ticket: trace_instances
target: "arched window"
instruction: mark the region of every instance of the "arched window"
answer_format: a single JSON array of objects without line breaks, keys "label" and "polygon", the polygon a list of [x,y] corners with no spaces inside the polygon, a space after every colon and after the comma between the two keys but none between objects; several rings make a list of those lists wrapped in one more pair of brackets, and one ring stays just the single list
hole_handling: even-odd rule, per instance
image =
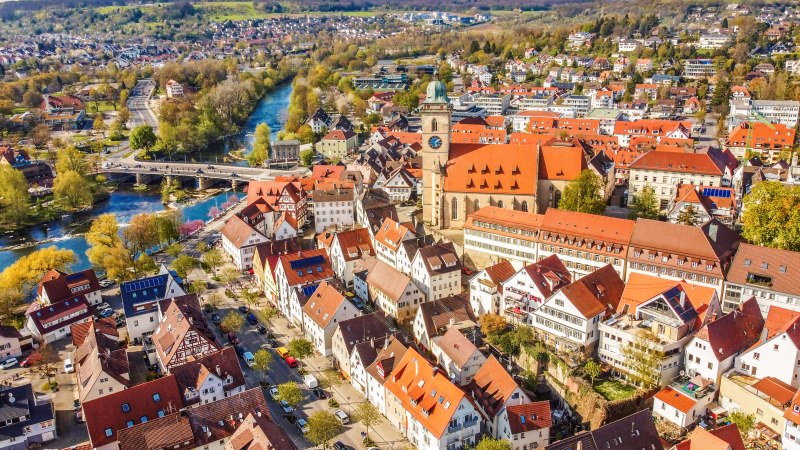
[{"label": "arched window", "polygon": [[478,211],[480,208],[480,202],[477,198],[475,201],[474,199],[474,211]]},{"label": "arched window", "polygon": [[526,212],[528,212],[528,206],[527,201],[523,201],[521,204],[521,211]]},{"label": "arched window", "polygon": [[453,220],[457,220],[458,218],[458,209],[457,198],[453,197],[451,203],[451,219]]},{"label": "arched window", "polygon": [[437,132],[438,130],[438,123],[436,119],[437,118],[433,118],[431,122],[431,131],[433,132]]},{"label": "arched window", "polygon": [[499,208],[503,208],[504,206],[504,204],[502,200],[499,200],[497,203],[497,207]]}]

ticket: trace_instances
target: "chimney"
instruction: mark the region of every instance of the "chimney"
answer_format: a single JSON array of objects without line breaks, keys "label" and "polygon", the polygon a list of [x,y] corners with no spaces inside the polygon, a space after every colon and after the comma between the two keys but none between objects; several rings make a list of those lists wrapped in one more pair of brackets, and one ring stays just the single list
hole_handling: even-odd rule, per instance
[{"label": "chimney", "polygon": [[456,322],[455,319],[456,318],[451,317],[449,320],[449,324],[450,326],[454,326]]},{"label": "chimney", "polygon": [[708,233],[708,235],[712,242],[716,243],[717,241],[718,229],[718,224],[712,222],[709,226]]},{"label": "chimney", "polygon": [[432,375],[434,378],[437,374],[439,369],[438,366],[433,366],[432,371]]},{"label": "chimney", "polygon": [[216,367],[216,372],[219,377],[221,377],[221,368],[219,364],[217,364]]}]

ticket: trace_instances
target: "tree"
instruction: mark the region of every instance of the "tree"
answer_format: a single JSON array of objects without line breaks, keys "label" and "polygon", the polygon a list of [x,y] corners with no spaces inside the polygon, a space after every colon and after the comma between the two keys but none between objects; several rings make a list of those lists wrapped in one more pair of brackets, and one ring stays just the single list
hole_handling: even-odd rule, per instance
[{"label": "tree", "polygon": [[576,179],[569,181],[565,188],[561,199],[558,205],[559,209],[595,214],[602,214],[605,210],[606,204],[601,195],[604,187],[602,180],[599,176],[590,170],[587,169],[582,171]]},{"label": "tree", "polygon": [[106,128],[102,113],[97,113],[94,118],[93,123],[93,129],[96,131],[102,131]]},{"label": "tree", "polygon": [[173,261],[171,266],[181,278],[185,279],[188,275],[194,268],[199,267],[199,261],[196,259],[186,254],[181,254]]},{"label": "tree", "polygon": [[135,150],[143,149],[148,151],[156,144],[157,138],[151,126],[147,125],[139,125],[130,134],[130,147]]},{"label": "tree", "polygon": [[29,134],[29,136],[32,142],[37,148],[41,148],[45,146],[49,141],[51,132],[50,127],[43,123],[40,123],[32,128]]},{"label": "tree", "polygon": [[599,363],[592,359],[591,359],[586,362],[583,369],[586,375],[590,377],[591,383],[593,386],[595,380],[601,373],[601,367]]},{"label": "tree", "polygon": [[329,442],[342,432],[343,426],[335,415],[329,411],[323,410],[316,412],[309,417],[308,422],[309,431],[306,436],[314,445],[322,445],[324,449]]},{"label": "tree", "polygon": [[291,354],[297,358],[301,359],[309,356],[314,352],[313,344],[309,341],[302,338],[292,339],[288,345],[288,348]]},{"label": "tree", "polygon": [[755,415],[751,413],[749,414],[744,412],[740,410],[733,410],[728,416],[729,420],[736,425],[741,436],[743,440],[748,441],[748,434],[753,428],[755,424]]},{"label": "tree", "polygon": [[28,91],[23,94],[22,101],[23,105],[28,108],[38,108],[42,106],[43,96],[37,92],[33,91]]},{"label": "tree", "polygon": [[629,214],[631,219],[643,218],[648,219],[658,219],[659,208],[657,199],[655,195],[655,190],[649,185],[645,185],[640,195],[634,196],[631,201],[631,209]]},{"label": "tree", "polygon": [[261,123],[255,128],[253,149],[248,158],[249,165],[253,167],[262,166],[271,157],[271,143],[270,145],[271,132],[269,126],[265,123]]},{"label": "tree", "polygon": [[232,267],[225,267],[219,275],[220,281],[230,287],[238,279],[240,274],[238,270]]},{"label": "tree", "polygon": [[699,219],[697,210],[694,206],[690,204],[680,212],[677,218],[678,223],[686,225],[693,226],[697,225]]},{"label": "tree", "polygon": [[380,412],[373,404],[368,401],[366,401],[359,404],[355,409],[353,413],[355,419],[363,424],[366,428],[366,436],[368,437],[370,427],[379,423],[380,419]]},{"label": "tree", "polygon": [[207,252],[203,255],[203,261],[213,273],[217,274],[216,273],[217,268],[223,264],[224,260],[222,255],[220,251],[216,249],[212,249]]},{"label": "tree", "polygon": [[482,315],[479,319],[482,334],[485,336],[500,333],[506,330],[508,326],[507,322],[504,317],[497,314],[490,313]]},{"label": "tree", "polygon": [[488,436],[483,436],[480,442],[476,445],[475,450],[513,450],[513,446],[508,440],[500,439],[495,439]]},{"label": "tree", "polygon": [[[122,231],[122,237],[126,247],[130,252],[132,258],[144,253],[155,246],[159,243],[158,234],[158,230],[154,225],[153,216],[146,213],[141,213],[134,216],[127,227]],[[134,266],[134,271],[137,276],[140,269],[138,262]]]},{"label": "tree", "polygon": [[46,272],[52,269],[65,270],[77,260],[75,254],[72,250],[59,249],[52,246],[40,249],[30,254],[21,257],[12,264],[0,272],[0,315],[2,319],[7,319],[13,315],[34,286]]},{"label": "tree", "polygon": [[109,213],[99,216],[93,220],[89,230],[85,236],[90,248],[87,252],[90,262],[94,265],[104,268],[108,278],[118,281],[122,281],[132,279],[134,275],[133,269],[134,265],[133,256],[125,246],[119,234],[119,229],[115,216]]},{"label": "tree", "polygon": [[180,237],[179,228],[181,224],[182,217],[180,211],[172,211],[164,212],[153,216],[152,220],[158,236],[158,242],[164,244],[168,244]]},{"label": "tree", "polygon": [[313,161],[313,159],[316,153],[313,149],[308,149],[301,151],[299,155],[301,164],[301,165],[306,166],[311,166]]},{"label": "tree", "polygon": [[254,355],[254,363],[253,368],[257,371],[262,372],[262,378],[265,378],[270,366],[274,359],[271,353],[266,349],[261,349],[256,351]]},{"label": "tree", "polygon": [[281,384],[277,386],[278,395],[277,396],[278,400],[281,400],[293,407],[298,404],[302,401],[304,397],[302,392],[300,388],[296,382],[289,381]]},{"label": "tree", "polygon": [[193,280],[190,285],[190,292],[196,294],[201,297],[206,292],[207,288],[206,282],[202,280]]},{"label": "tree", "polygon": [[218,293],[216,292],[212,292],[212,293],[208,295],[205,301],[205,303],[209,305],[214,309],[218,309],[221,305],[223,301],[223,300],[222,296]]},{"label": "tree", "polygon": [[7,221],[14,223],[20,223],[29,217],[30,212],[30,198],[27,181],[23,173],[6,165],[0,165],[0,206],[2,206],[2,214]]},{"label": "tree", "polygon": [[231,311],[224,317],[221,323],[222,329],[227,332],[237,332],[241,329],[244,324],[244,319],[240,313],[239,315],[236,311]]},{"label": "tree", "polygon": [[56,350],[46,343],[42,343],[38,349],[29,358],[30,372],[41,377],[46,377],[50,386],[52,383],[52,379],[57,373],[60,359]]},{"label": "tree", "polygon": [[329,389],[342,384],[342,379],[341,375],[339,371],[335,369],[327,369],[322,372],[319,381],[322,388]]},{"label": "tree", "polygon": [[87,180],[75,171],[68,171],[64,173],[60,173],[56,178],[53,188],[54,199],[73,209],[80,208],[91,204],[93,200],[92,190],[88,184]]},{"label": "tree", "polygon": [[167,254],[176,258],[182,254],[183,254],[184,250],[183,245],[179,243],[174,243],[169,246],[165,251]]},{"label": "tree", "polygon": [[658,385],[660,381],[659,377],[661,364],[664,355],[656,349],[655,344],[660,340],[651,330],[639,329],[636,338],[622,348],[622,354],[626,359],[628,370],[628,380],[637,385],[647,389],[651,388]]},{"label": "tree", "polygon": [[261,293],[257,290],[244,288],[241,293],[242,297],[247,305],[251,308],[257,307],[261,296]]},{"label": "tree", "polygon": [[271,306],[267,306],[262,308],[258,313],[262,322],[268,327],[273,319],[277,316],[278,312],[277,309]]},{"label": "tree", "polygon": [[779,182],[765,181],[756,184],[743,200],[743,209],[742,220],[743,230],[742,234],[745,239],[754,244],[775,248],[794,251],[800,251],[800,186],[786,186]]}]

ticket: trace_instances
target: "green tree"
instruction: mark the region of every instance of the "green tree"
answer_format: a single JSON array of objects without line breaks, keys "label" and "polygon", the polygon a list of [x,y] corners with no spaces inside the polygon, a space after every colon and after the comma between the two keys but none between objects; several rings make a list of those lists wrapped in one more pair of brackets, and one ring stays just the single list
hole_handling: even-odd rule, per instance
[{"label": "green tree", "polygon": [[640,194],[632,197],[631,204],[630,213],[629,215],[631,219],[645,218],[646,219],[657,219],[659,214],[659,208],[658,201],[655,194],[655,190],[649,185],[645,185]]},{"label": "green tree", "polygon": [[56,163],[56,172],[60,174],[72,171],[76,172],[81,176],[85,176],[89,170],[89,165],[87,155],[76,148],[75,146],[70,145],[60,149],[58,151]]},{"label": "green tree", "polygon": [[209,305],[214,309],[218,309],[221,305],[223,301],[222,297],[219,293],[215,292],[211,292],[207,297],[204,302]]},{"label": "green tree", "polygon": [[306,436],[314,445],[321,445],[324,449],[328,445],[330,441],[343,432],[343,426],[335,415],[329,411],[323,410],[316,412],[309,417],[308,422],[309,430]]},{"label": "green tree", "polygon": [[353,412],[354,418],[365,426],[366,430],[366,435],[368,438],[370,427],[379,423],[380,419],[380,411],[373,404],[366,400],[358,405]]},{"label": "green tree", "polygon": [[253,368],[257,371],[262,373],[262,379],[265,378],[270,366],[274,359],[271,353],[266,349],[262,348],[255,352],[254,357],[254,363]]},{"label": "green tree", "polygon": [[167,254],[176,258],[182,254],[183,254],[184,250],[184,248],[182,244],[178,243],[174,243],[169,246],[165,251]]},{"label": "green tree", "polygon": [[130,134],[130,147],[135,150],[143,149],[149,151],[156,143],[157,139],[152,127],[148,125],[142,125],[135,127]]},{"label": "green tree", "polygon": [[565,188],[561,199],[558,205],[559,209],[595,214],[602,214],[605,210],[606,204],[601,195],[604,188],[602,180],[599,176],[590,170],[586,169],[576,179],[569,181]]},{"label": "green tree", "polygon": [[297,358],[301,359],[309,356],[314,352],[313,344],[309,341],[305,339],[301,338],[297,338],[290,341],[288,348],[291,354]]},{"label": "green tree", "polygon": [[694,206],[690,204],[680,212],[677,218],[678,223],[686,225],[693,226],[697,225],[699,220],[699,216],[697,210]]},{"label": "green tree", "polygon": [[102,131],[106,129],[105,123],[102,116],[102,113],[97,113],[93,121],[93,129],[96,131]]},{"label": "green tree", "polygon": [[233,285],[233,283],[237,281],[240,275],[239,271],[232,267],[225,267],[218,276],[221,282],[229,286],[229,287]]},{"label": "green tree", "polygon": [[262,166],[271,157],[271,145],[270,141],[271,133],[269,126],[265,123],[261,123],[256,128],[254,135],[254,140],[253,149],[248,158],[248,164],[252,167]]},{"label": "green tree", "polygon": [[476,445],[475,450],[513,450],[513,446],[508,440],[500,439],[495,439],[488,436],[483,436],[480,442]]},{"label": "green tree", "polygon": [[68,171],[59,174],[56,178],[53,188],[54,199],[73,209],[80,208],[91,204],[93,200],[92,192],[87,180],[75,171]]},{"label": "green tree", "polygon": [[222,329],[227,332],[237,332],[241,329],[244,324],[244,319],[242,315],[234,311],[230,311],[222,320],[221,325]]},{"label": "green tree", "polygon": [[130,280],[135,276],[133,256],[126,247],[119,234],[119,228],[115,216],[111,214],[103,214],[92,221],[90,228],[85,237],[90,247],[87,254],[91,263],[104,269],[108,278],[118,281]]},{"label": "green tree", "polygon": [[589,359],[585,364],[583,369],[585,374],[590,377],[591,383],[593,386],[595,380],[601,373],[602,369],[599,363],[592,359]]},{"label": "green tree", "polygon": [[312,149],[308,149],[301,151],[299,156],[300,158],[301,165],[306,166],[311,166],[315,155],[315,151]]},{"label": "green tree", "polygon": [[203,255],[203,261],[212,272],[216,274],[217,269],[224,263],[224,259],[222,253],[217,249],[211,249]]},{"label": "green tree", "polygon": [[800,186],[786,186],[779,182],[763,181],[756,184],[743,200],[743,212],[742,217],[743,237],[753,244],[793,251],[800,251]]},{"label": "green tree", "polygon": [[15,223],[19,223],[27,219],[30,213],[30,196],[26,179],[22,172],[14,169],[6,165],[0,165],[0,204],[2,207],[2,214],[5,220]]},{"label": "green tree", "polygon": [[254,308],[258,306],[259,301],[261,297],[261,293],[258,290],[246,288],[242,290],[241,295],[245,302],[250,308]]},{"label": "green tree", "polygon": [[181,278],[185,279],[188,275],[194,268],[199,267],[199,262],[197,259],[190,256],[186,254],[181,254],[173,261],[171,266],[177,273]]},{"label": "green tree", "polygon": [[647,389],[657,386],[661,380],[659,378],[661,363],[664,357],[662,353],[657,350],[655,346],[659,339],[651,330],[639,329],[636,338],[622,348],[622,354],[626,359],[628,370],[627,369],[628,380],[637,385]]},{"label": "green tree", "polygon": [[281,400],[293,407],[300,403],[304,397],[302,392],[300,388],[296,382],[289,381],[281,384],[277,386],[278,395],[277,396],[278,400]]},{"label": "green tree", "polygon": [[152,216],[153,225],[156,230],[158,242],[164,244],[168,244],[178,239],[180,235],[179,232],[179,228],[181,221],[181,212],[173,210]]},{"label": "green tree", "polygon": [[205,281],[197,279],[191,282],[190,287],[190,292],[196,294],[201,297],[207,290],[207,286]]},{"label": "green tree", "polygon": [[749,439],[748,435],[755,425],[755,415],[751,413],[749,414],[739,410],[733,410],[728,416],[729,420],[736,425],[740,434],[746,443]]},{"label": "green tree", "polygon": [[270,326],[272,320],[276,317],[278,313],[277,309],[271,306],[267,306],[262,308],[258,313],[262,322],[268,327]]},{"label": "green tree", "polygon": [[[146,213],[142,213],[134,215],[128,226],[122,230],[122,234],[123,242],[133,258],[145,253],[159,243],[158,231],[154,224],[153,216]],[[140,267],[138,258],[133,266],[135,275],[138,276],[139,270],[144,271],[144,268]]]},{"label": "green tree", "polygon": [[21,257],[0,273],[0,314],[6,319],[11,316],[22,303],[23,299],[28,295],[33,287],[47,271],[52,269],[65,270],[76,261],[76,257],[74,251],[61,249],[52,246],[40,249],[30,254]]}]

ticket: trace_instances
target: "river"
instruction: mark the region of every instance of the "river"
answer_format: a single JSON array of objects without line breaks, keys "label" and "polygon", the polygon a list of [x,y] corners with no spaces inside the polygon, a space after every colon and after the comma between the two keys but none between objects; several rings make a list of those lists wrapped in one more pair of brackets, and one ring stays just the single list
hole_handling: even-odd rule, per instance
[{"label": "river", "polygon": [[[113,213],[121,227],[128,223],[133,215],[140,213],[151,213],[165,210],[158,188],[154,186],[145,192],[118,190],[112,193],[108,199],[96,204],[91,211],[75,214],[65,220],[60,220],[32,227],[19,233],[0,235],[0,272],[22,256],[29,254],[42,247],[55,246],[59,248],[72,250],[76,253],[77,261],[70,269],[81,270],[91,267],[85,252],[89,247],[81,233],[85,232],[94,218],[102,214]],[[230,150],[243,149],[245,155],[252,150],[254,130],[259,123],[266,122],[272,131],[272,140],[276,139],[277,132],[282,129],[286,121],[292,88],[292,82],[286,82],[277,86],[272,92],[266,94],[259,102],[240,133],[226,138],[206,151],[194,154],[192,159],[196,161],[210,162],[222,159]],[[209,208],[223,204],[231,193],[228,191],[181,208],[184,220],[208,219]],[[6,247],[42,240],[48,241],[37,245],[11,250]],[[245,160],[237,163],[245,166]]]}]

